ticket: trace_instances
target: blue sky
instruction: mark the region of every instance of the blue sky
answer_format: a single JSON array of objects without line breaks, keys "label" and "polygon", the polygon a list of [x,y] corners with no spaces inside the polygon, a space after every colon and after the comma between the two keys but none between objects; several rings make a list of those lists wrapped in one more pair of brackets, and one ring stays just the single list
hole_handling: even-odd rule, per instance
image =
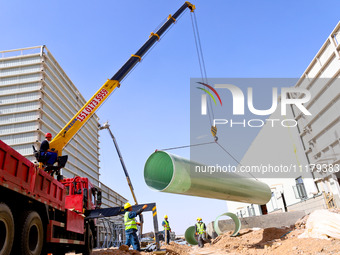
[{"label": "blue sky", "polygon": [[[208,223],[221,213],[227,211],[226,202],[222,201],[154,192],[146,186],[143,176],[143,168],[148,157],[155,149],[159,149],[190,144],[189,112],[190,100],[189,90],[190,78],[200,76],[190,16],[188,10],[166,35],[128,77],[97,113],[103,123],[108,120],[117,139],[134,186],[139,203],[156,202],[158,206],[159,222],[164,214],[168,215],[173,231],[182,235],[186,228],[193,224],[198,216]],[[96,90],[122,66],[131,54],[135,53],[147,39],[149,35],[170,13],[174,13],[184,2],[179,0],[83,1],[38,1],[0,0],[0,18],[1,30],[0,50],[6,50],[41,45],[46,45],[85,98],[90,98]],[[197,8],[196,13],[205,59],[208,77],[220,78],[227,77],[245,78],[258,77],[300,77],[321,46],[339,21],[340,2],[328,0],[322,1],[308,0],[246,1],[198,0],[193,2]],[[112,142],[105,130],[100,133],[101,158],[101,181],[131,201],[132,198]],[[188,159],[191,151],[183,149],[173,152]],[[145,214],[147,230],[152,230],[151,215]]]}]

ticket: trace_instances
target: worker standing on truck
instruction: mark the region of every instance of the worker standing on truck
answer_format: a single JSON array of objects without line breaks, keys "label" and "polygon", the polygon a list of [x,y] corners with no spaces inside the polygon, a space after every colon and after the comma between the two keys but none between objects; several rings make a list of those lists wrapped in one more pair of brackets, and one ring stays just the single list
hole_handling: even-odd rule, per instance
[{"label": "worker standing on truck", "polygon": [[198,235],[198,246],[201,248],[205,247],[204,246],[204,239],[206,239],[206,228],[205,223],[202,222],[202,218],[198,217],[197,220],[197,224],[196,222],[195,229],[196,235]]},{"label": "worker standing on truck", "polygon": [[52,165],[56,162],[57,158],[57,153],[52,150],[50,150],[49,145],[49,143],[52,139],[52,134],[50,133],[46,133],[45,136],[46,139],[41,143],[40,150],[40,156],[44,158],[47,165]]},{"label": "worker standing on truck", "polygon": [[171,229],[169,224],[168,217],[166,214],[164,217],[164,222],[163,220],[162,225],[164,228],[164,237],[166,240],[165,239],[167,245],[168,243],[169,245],[170,239],[170,235]]},{"label": "worker standing on truck", "polygon": [[137,234],[136,235],[137,229],[137,225],[140,225],[140,223],[136,222],[135,217],[143,212],[147,207],[147,205],[144,205],[140,210],[136,211],[137,212],[132,211],[132,207],[130,203],[126,203],[124,206],[125,211],[124,220],[126,237],[126,241],[125,245],[129,246],[132,244],[134,250],[140,251],[140,245]]}]

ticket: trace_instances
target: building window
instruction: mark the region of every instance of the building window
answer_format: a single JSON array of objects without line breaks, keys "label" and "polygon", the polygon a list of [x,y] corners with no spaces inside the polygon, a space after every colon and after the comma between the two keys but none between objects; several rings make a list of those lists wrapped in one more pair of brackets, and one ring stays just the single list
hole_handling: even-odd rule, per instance
[{"label": "building window", "polygon": [[255,216],[255,211],[254,204],[251,204],[251,208],[252,216]]},{"label": "building window", "polygon": [[298,199],[304,200],[307,199],[307,194],[303,181],[302,177],[298,177],[296,180],[296,186],[293,186],[295,197]]},{"label": "building window", "polygon": [[249,206],[247,206],[248,214],[250,217],[255,216],[255,214],[254,205],[252,204]]},{"label": "building window", "polygon": [[270,199],[273,210],[279,209],[278,208],[277,201],[275,195],[275,194],[273,191],[271,194],[271,201]]}]

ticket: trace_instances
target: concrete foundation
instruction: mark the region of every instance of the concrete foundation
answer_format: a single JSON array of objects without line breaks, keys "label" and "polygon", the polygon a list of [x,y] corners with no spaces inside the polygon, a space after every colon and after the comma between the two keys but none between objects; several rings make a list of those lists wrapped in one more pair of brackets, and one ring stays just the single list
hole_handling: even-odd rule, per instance
[{"label": "concrete foundation", "polygon": [[[250,217],[240,218],[242,224],[241,229],[248,228],[267,228],[274,227],[279,228],[294,225],[296,221],[305,215],[305,211],[295,211],[293,212],[277,213],[265,215]],[[222,232],[229,231],[233,231],[235,227],[233,220],[219,220],[219,227]],[[207,225],[207,233],[214,239],[217,235],[213,228],[214,221]]]},{"label": "concrete foundation", "polygon": [[287,206],[288,212],[295,211],[304,211],[306,215],[307,214],[319,209],[327,209],[324,198],[322,194],[316,196],[300,202],[292,205]]}]

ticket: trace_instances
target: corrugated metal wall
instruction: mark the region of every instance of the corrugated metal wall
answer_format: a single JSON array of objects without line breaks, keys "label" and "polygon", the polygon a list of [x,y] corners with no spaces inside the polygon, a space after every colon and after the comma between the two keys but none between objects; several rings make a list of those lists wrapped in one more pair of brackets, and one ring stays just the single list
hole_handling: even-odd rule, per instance
[{"label": "corrugated metal wall", "polygon": [[[36,47],[0,52],[0,139],[11,146],[30,160],[34,160],[32,144],[39,148],[41,142],[44,138],[44,133],[50,132],[54,137],[85,103],[85,100],[45,46]],[[87,177],[95,186],[101,186],[103,190],[103,206],[122,206],[127,200],[99,181],[99,149],[98,118],[95,114],[64,149],[63,154],[69,156],[68,164],[63,170],[63,176],[68,177],[80,176]]]},{"label": "corrugated metal wall", "polygon": [[24,155],[32,155],[32,143],[36,141],[38,132],[39,124],[37,120],[39,114],[41,91],[40,92],[42,75],[41,71],[42,67],[39,51],[30,55],[14,56],[0,58],[0,139],[9,144],[20,153]]},{"label": "corrugated metal wall", "polygon": [[[319,173],[315,167],[313,170],[316,180],[319,190],[326,192],[333,193],[338,206],[340,206],[340,189],[339,185],[340,175],[339,171],[332,172],[330,166],[335,166],[340,164],[340,72],[340,47],[339,43],[340,35],[340,21],[314,58],[306,70],[296,86],[310,91],[312,96],[311,100],[306,104],[306,108],[312,113],[312,116],[303,116],[299,113],[296,118],[300,127],[300,133],[305,149],[306,155],[310,163],[314,164],[318,167],[326,166],[327,173]],[[294,108],[295,113],[299,111]]]},{"label": "corrugated metal wall", "polygon": [[[66,75],[48,50],[44,50],[42,57],[43,68],[42,95],[42,102],[41,129],[44,133],[49,132],[53,135],[57,134],[82,106],[86,102]],[[98,139],[99,137],[97,128],[98,124],[94,119],[98,116],[94,116],[78,133],[65,148],[65,152],[69,155],[69,160],[64,172],[64,176],[75,175],[87,176],[93,184],[99,186],[99,152]]]},{"label": "corrugated metal wall", "polygon": [[[303,179],[309,199],[315,195],[315,183],[319,192],[332,193],[337,206],[340,207],[340,171],[332,173],[331,166],[335,167],[340,165],[340,60],[340,22],[339,22],[319,51],[313,59],[295,86],[309,90],[311,94],[311,100],[303,105],[311,112],[312,116],[307,116],[301,113],[294,105],[293,110],[300,129],[293,129],[297,136],[294,140],[296,141],[297,151],[304,153],[298,156],[301,164],[322,167],[326,170],[325,173],[320,174],[315,167],[311,169],[313,178],[307,178]],[[300,210],[306,209],[299,204],[294,202],[294,195],[290,187],[294,184],[295,180],[287,178],[279,180],[272,179],[262,180],[270,185],[276,181],[284,192],[289,211],[299,207]],[[266,146],[263,141],[272,142],[278,140],[268,139],[268,133],[263,127],[250,148],[254,147],[253,151],[249,150],[243,158],[247,158],[247,154],[260,149],[262,153],[272,160],[265,152]],[[248,204],[228,202],[228,209],[233,212],[237,212],[241,208],[246,208]],[[274,211],[270,201],[267,205],[269,212]],[[282,197],[278,196],[279,207],[283,209],[283,205],[280,200]],[[275,186],[271,186],[274,194],[277,190]],[[273,146],[273,153],[279,148]],[[261,140],[261,134],[266,138]],[[295,177],[300,177],[298,172]],[[285,139],[282,135],[279,139]]]}]

